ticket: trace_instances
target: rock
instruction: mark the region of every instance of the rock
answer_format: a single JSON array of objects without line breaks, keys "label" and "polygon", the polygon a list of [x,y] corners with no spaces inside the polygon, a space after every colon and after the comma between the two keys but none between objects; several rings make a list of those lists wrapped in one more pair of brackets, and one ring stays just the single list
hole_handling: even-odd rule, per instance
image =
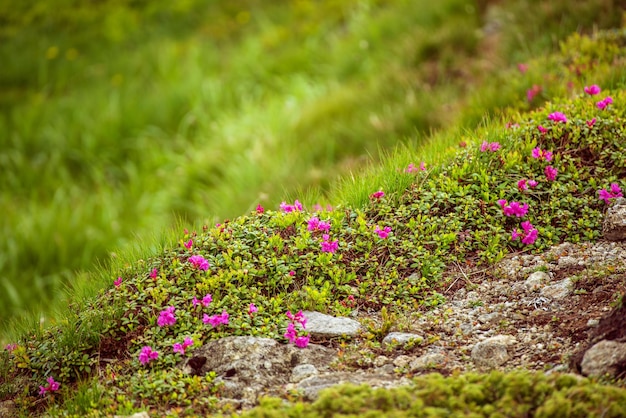
[{"label": "rock", "polygon": [[439,368],[445,365],[447,359],[445,353],[439,351],[425,354],[415,359],[411,362],[409,366],[411,371],[422,371]]},{"label": "rock", "polygon": [[513,337],[502,335],[496,335],[476,344],[471,352],[471,359],[478,367],[491,368],[495,368],[505,363],[510,357],[508,353],[507,346],[515,342]]},{"label": "rock", "polygon": [[558,259],[558,260],[557,264],[560,269],[562,269],[574,267],[578,266],[578,261],[579,260],[574,257],[570,256],[563,256]]},{"label": "rock", "polygon": [[403,345],[413,340],[418,340],[423,341],[423,337],[419,335],[411,333],[391,332],[382,341],[383,345],[388,345],[394,343],[394,342],[398,344]]},{"label": "rock", "polygon": [[254,405],[259,394],[269,392],[274,388],[279,388],[287,384],[294,375],[293,370],[300,365],[308,365],[299,371],[312,371],[311,367],[320,370],[327,369],[329,364],[335,359],[335,351],[316,344],[309,344],[307,348],[301,349],[289,344],[281,344],[272,339],[242,336],[233,336],[211,341],[193,351],[193,357],[183,360],[179,365],[185,373],[203,375],[210,371],[214,371],[218,375],[217,381],[223,383],[222,397],[239,400],[241,406],[250,406]]},{"label": "rock", "polygon": [[583,375],[597,377],[603,376],[607,374],[613,377],[617,377],[626,371],[626,343],[604,340],[597,343],[587,350],[583,357],[581,364],[581,371]]},{"label": "rock", "polygon": [[563,299],[573,293],[573,283],[571,278],[567,278],[548,286],[544,287],[540,292],[542,296],[547,297],[553,299]]},{"label": "rock", "polygon": [[315,375],[319,374],[318,370],[314,365],[310,364],[302,364],[297,366],[293,368],[290,381],[297,383],[305,379]]},{"label": "rock", "polygon": [[310,401],[314,401],[318,396],[320,391],[329,387],[345,383],[350,383],[358,385],[362,384],[366,384],[371,387],[376,388],[391,388],[410,384],[409,380],[405,378],[399,378],[392,374],[384,374],[361,372],[342,372],[338,373],[328,374],[307,378],[294,387],[303,394],[305,400]]},{"label": "rock", "polygon": [[346,317],[335,317],[317,312],[306,311],[302,313],[307,318],[306,331],[310,332],[313,337],[329,337],[352,336],[356,336],[362,327],[359,322]]},{"label": "rock", "polygon": [[[129,416],[124,415],[124,416],[119,415],[115,415],[114,418],[150,418],[149,414],[147,412],[143,411],[144,412],[139,412],[132,415],[127,415]],[[4,416],[5,415],[0,415],[0,416]]]},{"label": "rock", "polygon": [[626,199],[622,198],[618,198],[608,209],[603,224],[603,235],[606,240],[613,241],[620,241],[626,239]]},{"label": "rock", "polygon": [[529,291],[534,291],[539,289],[546,283],[550,281],[550,276],[546,272],[538,271],[531,274],[526,280],[524,284]]},{"label": "rock", "polygon": [[389,358],[383,355],[380,355],[375,358],[373,363],[375,367],[382,367],[390,363],[391,361]]},{"label": "rock", "polygon": [[409,365],[412,360],[413,359],[409,356],[405,355],[401,355],[397,357],[396,357],[394,361],[393,362],[394,366],[395,366],[399,368],[403,368]]}]

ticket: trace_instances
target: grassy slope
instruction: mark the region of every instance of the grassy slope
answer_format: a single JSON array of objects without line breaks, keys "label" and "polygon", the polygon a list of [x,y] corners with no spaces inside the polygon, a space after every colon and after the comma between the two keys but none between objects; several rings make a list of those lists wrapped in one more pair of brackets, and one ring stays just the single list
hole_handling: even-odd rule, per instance
[{"label": "grassy slope", "polygon": [[[142,252],[140,242],[163,242],[165,238],[146,238],[182,219],[184,223],[217,220],[242,214],[260,202],[274,208],[286,193],[297,188],[320,187],[314,198],[327,202],[330,181],[337,175],[361,168],[367,154],[375,158],[401,141],[418,145],[432,131],[455,124],[461,129],[474,127],[506,105],[527,106],[522,95],[531,84],[542,82],[540,71],[507,84],[501,69],[514,62],[548,53],[565,34],[577,29],[612,27],[619,23],[619,1],[562,2],[509,1],[486,16],[488,2],[379,0],[361,1],[247,1],[113,2],[58,1],[29,4],[0,1],[0,60],[4,63],[0,80],[0,209],[1,213],[0,274],[3,278],[0,305],[0,330],[11,316],[22,316],[27,309],[41,310],[48,315],[62,288],[83,286],[76,269],[90,269],[97,259],[106,264],[111,250],[118,247],[121,253]],[[559,92],[547,88],[533,105]],[[499,78],[497,89],[490,83]]]},{"label": "grassy slope", "polygon": [[[204,378],[183,376],[172,367],[180,357],[170,350],[173,343],[191,335],[197,344],[226,335],[259,335],[282,339],[285,310],[317,309],[334,314],[348,314],[351,309],[345,303],[351,295],[359,306],[378,311],[384,309],[397,320],[406,312],[438,303],[442,296],[433,291],[446,262],[453,259],[476,263],[492,263],[511,250],[540,251],[559,242],[598,239],[605,204],[598,199],[597,191],[615,181],[625,188],[624,137],[623,121],[626,113],[626,78],[622,70],[626,32],[605,33],[595,40],[574,36],[564,45],[561,54],[529,62],[531,70],[525,75],[513,69],[502,78],[513,84],[542,73],[546,91],[561,92],[561,96],[532,113],[508,112],[507,119],[518,124],[507,128],[497,121],[460,136],[455,130],[435,138],[437,145],[464,142],[466,146],[440,166],[430,163],[428,172],[404,173],[407,163],[424,157],[407,148],[385,159],[382,167],[343,185],[341,195],[349,203],[329,212],[320,212],[316,215],[331,222],[330,239],[339,241],[337,254],[320,252],[321,233],[306,230],[312,212],[253,212],[216,227],[178,235],[177,240],[148,258],[130,257],[115,268],[92,278],[105,288],[95,296],[96,285],[72,295],[56,326],[43,330],[36,325],[25,328],[13,353],[2,353],[0,396],[15,399],[23,412],[69,413],[83,415],[96,411],[121,414],[148,408],[161,415],[176,404],[198,414],[216,412],[215,398],[195,395],[213,393],[212,375]],[[593,410],[608,396],[621,400],[623,389],[582,384],[581,389],[571,380],[533,384],[534,377],[512,375],[503,378],[515,388],[526,386],[531,398],[515,399],[496,397],[471,403],[482,415],[503,405],[519,413],[529,407],[555,411],[571,396],[580,396],[583,414]],[[538,229],[539,238],[531,247],[510,240],[512,229],[519,228],[519,220],[504,217],[496,201],[501,198],[525,202],[531,207],[526,218]],[[36,403],[37,388],[50,375],[63,384],[58,394]],[[218,313],[225,309],[231,314],[229,325],[212,330],[200,320],[203,313]],[[146,368],[137,361],[138,351],[146,344],[162,353],[156,361]],[[155,324],[160,312],[167,306],[176,307],[176,325],[162,328]],[[187,260],[193,254],[204,256],[212,265],[207,273],[194,268]],[[191,298],[211,292],[214,302],[207,308],[191,307]],[[363,401],[371,396],[362,390],[344,389],[359,411]],[[383,332],[372,327],[356,342],[375,345]],[[458,408],[445,402],[448,392],[438,393],[436,388],[426,399],[443,399],[429,408]],[[555,152],[551,162],[531,158],[533,147]],[[538,188],[520,193],[516,182],[522,178],[536,179]],[[605,89],[600,96],[586,96],[581,89],[594,81]],[[315,404],[321,412],[336,409],[335,394]],[[494,153],[478,151],[481,141],[499,142],[503,147]],[[552,122],[547,115],[557,111],[566,113],[567,123]],[[391,228],[392,234],[385,240],[373,233],[376,226]],[[601,111],[595,103],[609,94],[615,103]],[[501,375],[465,378],[492,385]],[[555,181],[545,178],[547,164],[559,170]],[[260,311],[251,318],[246,312],[249,303],[255,303]],[[465,391],[464,380],[453,380],[456,390]],[[381,199],[369,196],[381,188],[387,193]],[[118,274],[123,280],[118,288],[109,284]],[[105,365],[98,362],[100,356],[115,360]],[[542,388],[537,401],[532,395],[537,388]],[[392,392],[403,399],[414,395]],[[417,387],[430,387],[428,378]],[[542,134],[536,127],[540,124],[548,130]],[[191,238],[191,250],[182,244]]]}]

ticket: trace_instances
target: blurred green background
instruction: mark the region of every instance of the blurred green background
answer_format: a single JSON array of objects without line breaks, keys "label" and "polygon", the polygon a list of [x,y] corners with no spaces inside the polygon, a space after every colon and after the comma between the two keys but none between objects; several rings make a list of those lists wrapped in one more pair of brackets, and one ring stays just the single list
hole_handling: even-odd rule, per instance
[{"label": "blurred green background", "polygon": [[485,118],[496,118],[502,105],[531,106],[525,100],[526,85],[505,82],[503,71],[558,48],[558,42],[573,31],[589,32],[597,28],[619,27],[625,2],[605,0],[570,1],[366,0],[72,0],[24,1],[0,0],[0,326],[30,310],[45,312],[58,300],[59,292],[86,278],[75,272],[107,264],[116,251],[128,251],[171,227],[214,222],[250,211],[259,203],[274,210],[282,200],[306,195],[309,203],[333,201],[333,181],[337,176],[357,172],[396,145],[415,146],[437,131],[451,127],[473,128]]}]

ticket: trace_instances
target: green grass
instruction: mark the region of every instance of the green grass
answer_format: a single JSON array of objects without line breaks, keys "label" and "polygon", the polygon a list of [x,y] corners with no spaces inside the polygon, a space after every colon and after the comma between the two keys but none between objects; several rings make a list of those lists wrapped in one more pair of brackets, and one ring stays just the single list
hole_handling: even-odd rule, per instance
[{"label": "green grass", "polygon": [[[87,2],[62,0],[29,6],[6,1],[0,2],[0,61],[4,63],[0,75],[0,233],[0,273],[3,277],[0,308],[0,330],[6,327],[8,320],[35,310],[49,317],[63,287],[81,286],[79,272],[110,261],[111,252],[121,253],[180,222],[187,225],[216,222],[246,212],[260,203],[273,208],[290,193],[315,195],[320,202],[342,202],[344,191],[335,196],[332,184],[337,176],[355,173],[402,142],[413,149],[439,130],[453,142],[450,126],[470,130],[508,105],[524,107],[523,96],[530,80],[495,86],[490,83],[516,72],[510,65],[555,50],[559,40],[572,31],[615,26],[619,23],[618,2],[585,1],[565,8],[526,1],[511,1],[497,7],[494,16],[486,13],[487,4],[455,0],[417,3],[403,0],[301,1],[132,2],[120,1]],[[483,29],[495,23],[500,29],[493,41]]]},{"label": "green grass", "polygon": [[[309,210],[286,213],[269,208],[262,213],[253,210],[222,224],[183,231],[182,223],[163,236],[139,242],[134,251],[122,251],[112,264],[78,278],[54,315],[53,326],[42,326],[35,315],[8,335],[18,348],[0,353],[0,399],[14,399],[18,414],[30,414],[126,414],[145,409],[162,416],[172,407],[186,408],[190,413],[202,415],[221,412],[214,394],[217,389],[211,374],[202,378],[182,375],[174,366],[181,356],[172,352],[172,344],[192,336],[196,347],[211,339],[232,335],[265,336],[285,342],[286,310],[314,309],[336,315],[349,315],[352,309],[344,303],[350,295],[364,309],[382,313],[389,328],[413,311],[438,305],[444,297],[435,291],[449,261],[490,265],[512,251],[539,252],[561,242],[593,241],[600,237],[605,203],[598,199],[598,191],[616,181],[624,190],[626,174],[623,121],[626,114],[626,75],[622,72],[626,31],[603,32],[592,38],[573,35],[564,42],[560,52],[528,62],[531,70],[523,75],[512,66],[498,75],[509,84],[485,86],[485,94],[521,92],[522,97],[474,130],[458,122],[415,149],[408,143],[385,156],[367,171],[346,178],[330,191],[335,210],[311,213],[313,199],[304,200]],[[623,397],[623,389],[586,382],[564,395],[544,381],[540,386],[555,396],[538,405],[526,375],[451,378],[460,391],[471,390],[463,379],[478,379],[470,385],[502,379],[513,388],[524,387],[530,397],[513,401],[507,396],[481,400],[481,410],[485,415],[503,405],[520,414],[529,408],[557,411],[569,396],[581,396],[580,414],[593,413],[605,398],[592,394],[605,391],[616,399]],[[321,231],[308,231],[307,224],[312,215],[331,222],[330,240],[337,240],[339,248],[335,254],[321,251]],[[522,94],[538,74],[543,74],[544,94],[555,96],[530,112]],[[538,239],[529,245],[511,239],[511,233],[526,219],[538,230]],[[498,199],[528,203],[529,211],[523,219],[503,216]],[[230,324],[214,329],[202,322],[203,314],[218,314],[226,309],[230,315]],[[38,401],[37,392],[48,376],[62,383],[58,393]],[[384,333],[370,326],[355,342],[360,346],[376,346]],[[159,358],[146,367],[137,360],[141,348],[147,345],[160,352]],[[157,317],[168,306],[174,306],[177,320],[173,326],[157,326]],[[208,271],[197,270],[188,260],[191,255],[201,255],[211,263]],[[534,147],[555,152],[550,163],[530,156]],[[214,299],[209,307],[192,307],[191,299],[210,293]],[[584,95],[583,86],[598,82],[604,90],[600,96]],[[523,178],[537,180],[537,188],[521,192],[516,183]],[[406,173],[408,163],[427,162],[427,171]],[[482,141],[501,143],[498,152],[480,152]],[[551,122],[548,115],[557,111],[567,114],[568,123]],[[391,227],[392,234],[384,240],[374,233],[375,227]],[[431,395],[443,398],[437,408],[464,408],[445,404],[445,396],[434,387]],[[615,103],[601,111],[595,103],[608,95]],[[545,178],[547,164],[559,170],[555,181]],[[260,309],[253,317],[246,313],[250,302]],[[321,401],[316,407],[326,411],[335,407]],[[106,367],[98,363],[101,357],[113,359]],[[477,110],[459,111],[459,120]],[[353,393],[359,411],[359,400],[370,397]],[[111,286],[115,277],[123,279],[119,287]],[[385,195],[377,199],[371,194],[384,189]],[[190,250],[182,244],[191,238],[194,244]],[[541,134],[538,124],[548,129]],[[471,104],[477,96],[466,97]]]}]

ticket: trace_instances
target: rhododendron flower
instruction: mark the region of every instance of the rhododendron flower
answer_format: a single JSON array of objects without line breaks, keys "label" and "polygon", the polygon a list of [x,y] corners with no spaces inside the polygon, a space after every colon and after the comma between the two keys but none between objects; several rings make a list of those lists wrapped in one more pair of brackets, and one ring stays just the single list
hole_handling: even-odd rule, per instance
[{"label": "rhododendron flower", "polygon": [[286,312],[286,315],[290,321],[300,323],[303,328],[306,328],[306,324],[307,320],[302,311],[301,309],[299,312],[294,315],[289,311]]},{"label": "rhododendron flower", "polygon": [[507,129],[515,129],[520,127],[519,123],[517,123],[507,122],[505,126],[506,126]]},{"label": "rhododendron flower", "polygon": [[291,276],[295,276],[296,272],[292,270],[287,273]]},{"label": "rhododendron flower", "polygon": [[149,346],[144,346],[141,351],[139,355],[139,361],[144,365],[148,363],[153,360],[157,359],[159,354],[157,351],[153,351],[153,349]]},{"label": "rhododendron flower", "polygon": [[264,213],[264,209],[262,205],[260,204],[258,204],[256,208],[256,212],[259,213]]},{"label": "rhododendron flower", "polygon": [[532,150],[532,157],[536,159],[544,159],[547,161],[551,161],[553,157],[553,153],[551,151],[543,150],[542,150],[538,147],[537,147]]},{"label": "rhododendron flower", "polygon": [[555,168],[551,166],[547,166],[545,169],[545,173],[546,177],[549,181],[553,181],[555,180],[558,173],[558,170]]},{"label": "rhododendron flower", "polygon": [[567,122],[567,118],[566,117],[563,113],[559,112],[556,112],[549,114],[548,119],[549,119],[555,122],[562,122],[566,123]]},{"label": "rhododendron flower", "polygon": [[308,222],[307,230],[312,231],[319,230],[326,231],[330,230],[331,226],[329,222],[321,221],[316,217],[312,217]]},{"label": "rhododendron flower", "polygon": [[387,238],[390,232],[391,232],[391,228],[389,227],[388,226],[381,230],[379,227],[380,226],[376,226],[374,231],[379,237],[383,239]]},{"label": "rhododendron flower", "polygon": [[194,255],[190,257],[189,257],[188,261],[195,267],[201,270],[208,270],[208,269],[210,265],[206,259],[204,259],[204,257],[200,255]]},{"label": "rhododendron flower", "polygon": [[528,189],[528,186],[532,188],[536,187],[538,183],[537,182],[533,180],[522,179],[517,182],[517,186],[520,191],[524,191]]},{"label": "rhododendron flower", "polygon": [[160,312],[159,318],[157,320],[157,324],[161,327],[165,326],[174,325],[176,321],[176,318],[174,314],[175,308],[176,307],[171,306]]},{"label": "rhododendron flower", "polygon": [[591,128],[592,127],[594,126],[596,122],[596,118],[594,118],[588,121],[586,121],[587,126]]},{"label": "rhododendron flower", "polygon": [[412,163],[410,163],[405,171],[405,172],[410,173],[414,173],[420,171],[425,171],[425,162],[421,161],[423,162],[420,162],[419,167],[416,166]]},{"label": "rhododendron flower", "polygon": [[193,341],[190,337],[186,337],[181,345],[181,343],[175,343],[173,346],[173,350],[174,352],[178,352],[183,355],[185,354],[185,351],[187,347],[192,346],[194,342]]},{"label": "rhododendron flower", "polygon": [[323,236],[323,240],[321,243],[321,248],[322,252],[326,252],[335,253],[338,248],[338,240],[333,241],[329,241],[330,238],[328,234],[324,234]]},{"label": "rhododendron flower", "polygon": [[527,90],[527,98],[528,102],[532,102],[535,96],[541,92],[542,91],[542,87],[537,85],[533,85],[531,89]]},{"label": "rhododendron flower", "polygon": [[287,327],[284,337],[294,344],[300,348],[304,348],[308,345],[309,341],[309,336],[305,335],[299,336],[296,328],[295,323],[300,323],[303,329],[306,324],[306,319],[300,310],[295,316],[288,310],[286,314],[290,321]]},{"label": "rhododendron flower", "polygon": [[46,392],[53,392],[58,390],[60,386],[59,382],[54,381],[53,377],[48,377],[47,380],[48,384],[44,387],[45,386],[39,386],[40,390],[39,392],[40,396],[45,396]]},{"label": "rhododendron flower", "polygon": [[617,183],[611,183],[609,192],[606,189],[602,189],[598,191],[599,197],[600,200],[604,200],[606,204],[610,204],[610,199],[615,199],[623,196],[621,189]]},{"label": "rhododendron flower", "polygon": [[209,316],[206,314],[204,315],[203,320],[203,321],[206,325],[207,323],[211,325],[215,328],[222,324],[226,325],[227,324],[229,323],[229,314],[224,310],[221,314],[217,315]]},{"label": "rhododendron flower", "polygon": [[114,279],[114,285],[115,287],[119,287],[121,285],[122,281],[122,277],[118,277],[115,281]]},{"label": "rhododendron flower", "polygon": [[584,92],[590,95],[595,95],[601,92],[601,90],[599,86],[594,84],[594,85],[584,87]]},{"label": "rhododendron flower", "polygon": [[489,152],[494,152],[500,149],[501,145],[497,142],[492,142],[490,143],[486,141],[482,141],[484,142],[481,144],[480,151],[482,152],[491,151]]},{"label": "rhododendron flower", "polygon": [[300,348],[305,348],[308,346],[310,339],[311,338],[307,335],[305,336],[300,336],[296,337],[294,342],[297,347]]},{"label": "rhododendron flower", "polygon": [[198,300],[195,296],[192,300],[192,303],[194,307],[199,304],[201,304],[205,307],[208,307],[212,301],[212,296],[211,294],[207,294],[201,299],[203,300]]},{"label": "rhododendron flower", "polygon": [[155,279],[158,275],[158,270],[155,268],[154,268],[149,275],[150,278]]},{"label": "rhododendron flower", "polygon": [[248,311],[249,315],[251,315],[257,312],[258,310],[254,303],[251,303],[250,302]]},{"label": "rhododendron flower", "polygon": [[502,207],[505,216],[513,216],[522,217],[526,215],[528,210],[528,204],[524,204],[522,205],[518,202],[512,201],[509,205],[506,200],[501,199],[496,202]]},{"label": "rhododendron flower", "polygon": [[287,203],[283,201],[279,206],[281,210],[282,210],[286,213],[288,213],[296,211],[302,211],[303,207],[301,203],[297,200],[296,199],[293,205],[287,204]]},{"label": "rhododendron flower", "polygon": [[532,224],[528,221],[526,221],[521,223],[522,231],[516,229],[512,231],[511,239],[514,241],[520,238],[522,243],[526,245],[530,245],[534,243],[538,236],[538,230],[534,228]]},{"label": "rhododendron flower", "polygon": [[8,352],[12,352],[19,346],[15,343],[10,343],[5,346],[5,350],[10,351]]},{"label": "rhododendron flower", "polygon": [[193,243],[192,239],[190,239],[186,242],[184,242],[184,246],[188,249],[191,249],[193,245]]},{"label": "rhododendron flower", "polygon": [[544,134],[547,133],[547,129],[542,126],[543,125],[538,125],[537,128],[540,132],[540,133]]},{"label": "rhododendron flower", "polygon": [[370,199],[371,198],[379,199],[382,198],[385,194],[382,190],[380,190],[370,195]]},{"label": "rhododendron flower", "polygon": [[606,108],[609,105],[613,103],[612,97],[608,96],[606,98],[596,103],[597,107],[602,110]]}]

